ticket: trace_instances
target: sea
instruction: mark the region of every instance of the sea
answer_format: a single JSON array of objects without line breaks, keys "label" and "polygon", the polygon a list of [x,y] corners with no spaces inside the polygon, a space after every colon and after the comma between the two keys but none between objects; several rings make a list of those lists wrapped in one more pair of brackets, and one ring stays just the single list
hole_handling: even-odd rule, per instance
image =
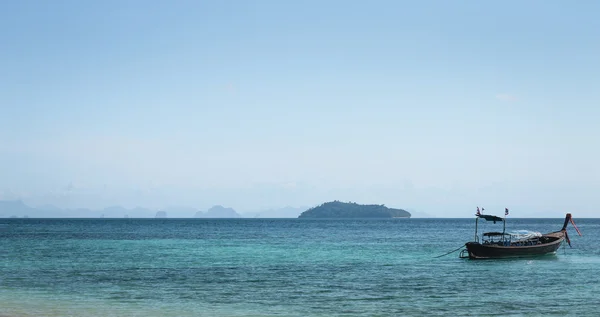
[{"label": "sea", "polygon": [[[541,257],[503,260],[471,260],[459,258],[459,251],[452,252],[474,238],[475,219],[204,219],[0,219],[0,317],[50,316],[304,316],[598,316],[600,312],[600,219],[578,219],[574,213],[574,219],[583,236],[578,236],[573,227],[568,227],[572,247],[565,243],[556,254]],[[518,219],[507,218],[507,230],[556,231],[562,227],[563,219]],[[480,223],[479,231],[502,231],[502,223]]]}]

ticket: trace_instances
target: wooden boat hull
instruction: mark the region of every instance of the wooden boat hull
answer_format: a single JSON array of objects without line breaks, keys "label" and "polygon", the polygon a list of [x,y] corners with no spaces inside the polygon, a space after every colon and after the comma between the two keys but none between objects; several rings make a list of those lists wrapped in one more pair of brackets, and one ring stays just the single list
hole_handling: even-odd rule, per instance
[{"label": "wooden boat hull", "polygon": [[507,246],[492,244],[482,244],[478,242],[470,242],[466,243],[466,247],[469,259],[491,259],[517,257],[525,257],[536,256],[554,253],[556,252],[565,238],[565,234],[563,231],[559,231],[543,235],[542,238],[548,241],[547,243],[532,245],[514,246],[516,245]]}]

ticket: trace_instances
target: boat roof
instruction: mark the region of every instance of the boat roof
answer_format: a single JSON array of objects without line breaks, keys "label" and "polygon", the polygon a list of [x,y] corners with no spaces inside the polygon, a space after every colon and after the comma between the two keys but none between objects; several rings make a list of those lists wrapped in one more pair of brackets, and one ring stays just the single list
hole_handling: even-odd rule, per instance
[{"label": "boat roof", "polygon": [[511,234],[499,232],[486,232],[488,233],[483,233],[483,236],[498,236],[509,235]]},{"label": "boat roof", "polygon": [[487,221],[495,221],[493,222],[500,221],[504,221],[504,219],[500,217],[492,215],[485,215],[481,214],[477,216],[480,218],[484,218]]}]

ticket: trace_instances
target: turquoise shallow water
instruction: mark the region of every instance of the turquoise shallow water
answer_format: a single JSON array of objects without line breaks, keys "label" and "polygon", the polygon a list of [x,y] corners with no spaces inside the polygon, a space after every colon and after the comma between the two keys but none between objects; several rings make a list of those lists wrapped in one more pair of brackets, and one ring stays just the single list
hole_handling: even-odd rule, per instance
[{"label": "turquoise shallow water", "polygon": [[[573,247],[561,248],[556,255],[527,259],[476,261],[459,259],[457,253],[433,259],[473,239],[474,219],[315,220],[293,219],[241,219],[237,220],[185,219],[0,219],[0,316],[498,316],[597,316],[600,309],[600,248],[594,241],[600,232],[600,219],[574,219],[584,237],[577,236],[574,229],[569,229]],[[559,230],[564,219],[508,219],[507,230],[526,229],[545,232]],[[486,224],[487,232],[501,227]]]}]

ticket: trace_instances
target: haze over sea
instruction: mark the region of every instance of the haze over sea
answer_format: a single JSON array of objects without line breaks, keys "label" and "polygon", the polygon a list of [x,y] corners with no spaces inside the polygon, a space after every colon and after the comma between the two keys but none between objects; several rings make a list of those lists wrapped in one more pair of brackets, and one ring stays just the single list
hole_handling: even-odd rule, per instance
[{"label": "haze over sea", "polygon": [[[573,248],[561,248],[556,255],[526,259],[478,261],[459,259],[457,253],[438,258],[433,258],[458,247],[473,238],[474,221],[470,219],[357,219],[335,220],[281,219],[0,219],[0,316],[365,316],[597,316],[600,286],[600,249],[594,240],[600,233],[600,219],[580,219],[574,218],[584,236],[580,237],[570,228]],[[508,219],[507,230],[528,229],[543,232],[553,231],[561,228],[563,219]],[[483,229],[497,230],[497,225],[487,223]]]}]

